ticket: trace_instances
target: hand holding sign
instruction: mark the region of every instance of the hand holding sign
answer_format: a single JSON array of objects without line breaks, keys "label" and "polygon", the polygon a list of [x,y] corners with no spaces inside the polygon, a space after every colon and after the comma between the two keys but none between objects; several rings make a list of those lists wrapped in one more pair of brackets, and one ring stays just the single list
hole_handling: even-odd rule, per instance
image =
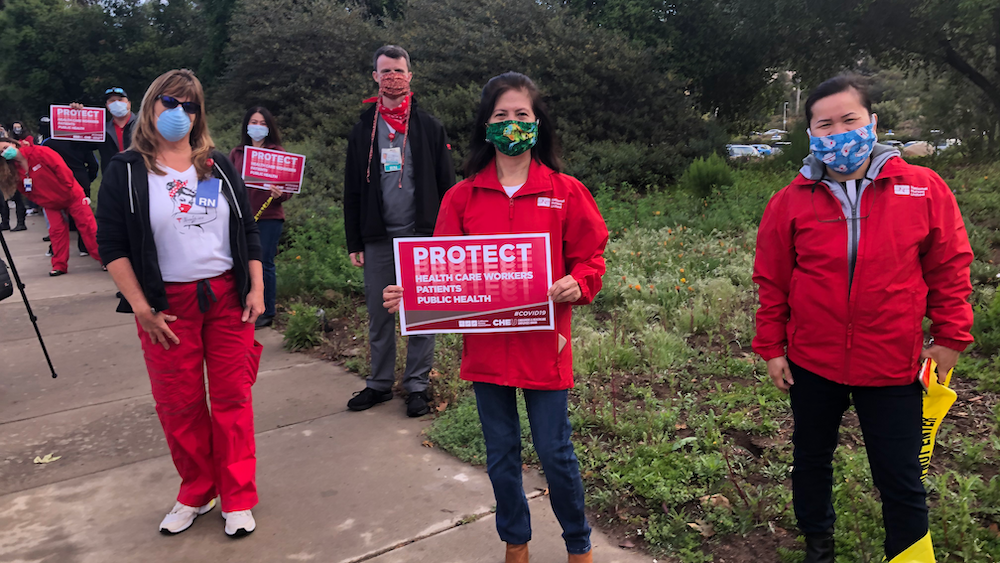
[{"label": "hand holding sign", "polygon": [[388,285],[383,292],[383,306],[387,309],[389,313],[393,314],[399,311],[403,296],[403,287],[396,285]]}]

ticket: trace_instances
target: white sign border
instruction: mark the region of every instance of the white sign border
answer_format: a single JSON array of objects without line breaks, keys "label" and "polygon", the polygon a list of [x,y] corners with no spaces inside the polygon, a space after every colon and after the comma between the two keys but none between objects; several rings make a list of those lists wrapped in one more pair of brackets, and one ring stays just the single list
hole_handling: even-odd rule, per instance
[{"label": "white sign border", "polygon": [[[544,233],[519,233],[483,235],[438,236],[430,237],[397,237],[393,239],[394,264],[397,284],[401,281],[401,272],[399,244],[401,241],[412,242],[448,242],[472,239],[483,240],[507,239],[517,237],[543,237],[546,253],[546,264],[547,288],[553,285],[552,272],[550,233]],[[461,334],[527,332],[556,331],[554,303],[550,298],[547,302],[549,313],[549,323],[543,326],[521,327],[503,327],[455,329],[451,330],[412,329],[408,330],[405,319],[405,309],[401,299],[399,311],[401,334],[405,336],[412,335],[435,334]],[[510,310],[506,308],[497,311]],[[471,316],[478,313],[470,313]]]}]

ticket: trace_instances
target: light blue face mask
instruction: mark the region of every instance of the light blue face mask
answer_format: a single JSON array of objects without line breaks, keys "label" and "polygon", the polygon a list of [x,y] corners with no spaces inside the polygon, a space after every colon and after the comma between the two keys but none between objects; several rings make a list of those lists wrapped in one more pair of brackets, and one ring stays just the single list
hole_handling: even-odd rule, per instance
[{"label": "light blue face mask", "polygon": [[269,133],[269,128],[265,125],[260,125],[250,124],[247,128],[248,135],[253,141],[257,142],[261,141],[267,137]]},{"label": "light blue face mask", "polygon": [[191,128],[191,121],[182,107],[179,106],[175,108],[163,111],[157,119],[156,125],[157,129],[163,138],[170,142],[176,142],[181,140],[187,135]]},{"label": "light blue face mask", "polygon": [[868,125],[854,130],[838,134],[820,137],[815,137],[810,134],[810,149],[813,155],[827,166],[830,170],[843,174],[851,174],[859,169],[864,162],[870,157],[872,150],[877,139],[877,135],[874,130],[875,123],[873,122]]},{"label": "light blue face mask", "polygon": [[2,151],[2,157],[6,160],[12,160],[16,158],[18,154],[18,150],[13,146],[9,146]]},{"label": "light blue face mask", "polygon": [[121,118],[128,114],[128,106],[127,102],[121,101],[115,101],[108,104],[108,109],[114,117]]}]

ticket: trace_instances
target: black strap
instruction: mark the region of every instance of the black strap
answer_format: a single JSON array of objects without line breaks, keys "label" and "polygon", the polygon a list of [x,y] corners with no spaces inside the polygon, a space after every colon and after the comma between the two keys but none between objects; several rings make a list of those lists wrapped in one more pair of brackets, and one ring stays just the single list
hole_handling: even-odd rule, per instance
[{"label": "black strap", "polygon": [[196,291],[200,313],[207,313],[211,305],[209,300],[214,303],[219,301],[213,291],[209,280],[201,280],[197,282]]}]

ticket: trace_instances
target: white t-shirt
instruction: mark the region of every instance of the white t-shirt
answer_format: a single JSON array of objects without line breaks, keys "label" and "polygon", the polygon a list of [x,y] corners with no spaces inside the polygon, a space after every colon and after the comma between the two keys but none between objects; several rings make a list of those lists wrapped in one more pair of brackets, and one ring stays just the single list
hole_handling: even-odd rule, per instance
[{"label": "white t-shirt", "polygon": [[233,260],[230,242],[229,225],[230,208],[221,191],[221,184],[217,178],[208,180],[218,184],[220,189],[216,200],[216,208],[196,205],[196,196],[199,184],[195,167],[191,166],[188,170],[180,172],[159,164],[166,174],[161,176],[150,172],[148,176],[149,192],[149,208],[152,231],[163,281],[168,282],[193,282],[218,276],[232,269]]},{"label": "white t-shirt", "polygon": [[512,198],[514,194],[518,191],[523,187],[524,183],[514,186],[502,186],[504,190],[507,194],[509,198]]}]

